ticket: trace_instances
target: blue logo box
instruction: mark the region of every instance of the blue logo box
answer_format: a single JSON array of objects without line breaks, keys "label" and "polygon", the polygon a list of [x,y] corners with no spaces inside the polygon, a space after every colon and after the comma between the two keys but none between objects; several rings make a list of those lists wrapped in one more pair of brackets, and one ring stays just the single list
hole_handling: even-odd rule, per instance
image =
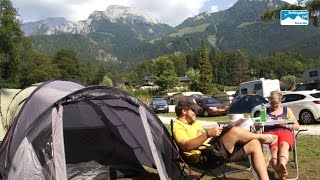
[{"label": "blue logo box", "polygon": [[308,10],[281,10],[280,13],[280,21],[281,25],[308,25],[309,23],[309,14]]}]

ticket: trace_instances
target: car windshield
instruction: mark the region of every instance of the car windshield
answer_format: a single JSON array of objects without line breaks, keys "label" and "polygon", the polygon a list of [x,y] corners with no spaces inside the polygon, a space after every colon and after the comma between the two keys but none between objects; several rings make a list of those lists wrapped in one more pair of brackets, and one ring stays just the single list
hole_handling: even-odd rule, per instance
[{"label": "car windshield", "polygon": [[296,89],[293,91],[302,91],[306,90],[306,85],[304,84],[298,84],[300,85],[296,85]]},{"label": "car windshield", "polygon": [[320,93],[315,93],[313,94],[309,94],[313,97],[316,98],[320,98]]},{"label": "car windshield", "polygon": [[221,103],[221,102],[213,98],[206,98],[208,99],[204,99],[201,101],[205,104],[212,104]]},{"label": "car windshield", "polygon": [[152,104],[155,105],[167,105],[167,101],[165,100],[156,100],[155,102],[154,100]]},{"label": "car windshield", "polygon": [[165,100],[165,98],[161,96],[153,96],[153,100]]}]

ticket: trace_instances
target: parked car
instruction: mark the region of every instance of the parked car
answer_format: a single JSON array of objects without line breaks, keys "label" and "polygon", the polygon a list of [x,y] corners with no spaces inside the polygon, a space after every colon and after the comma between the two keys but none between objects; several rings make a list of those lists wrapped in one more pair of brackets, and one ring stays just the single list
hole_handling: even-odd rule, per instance
[{"label": "parked car", "polygon": [[165,97],[161,96],[153,96],[152,99],[155,100],[165,100]]},{"label": "parked car", "polygon": [[293,91],[300,91],[315,90],[320,90],[320,82],[318,81],[314,82],[306,82],[308,83],[297,84],[295,90]]},{"label": "parked car", "polygon": [[151,101],[149,105],[150,108],[156,113],[168,113],[169,111],[169,107],[167,101],[163,99],[156,99],[152,101]]},{"label": "parked car", "polygon": [[246,95],[242,97],[234,99],[231,105],[230,104],[229,114],[238,114],[251,113],[252,109],[258,105],[260,105],[263,103],[265,104],[269,102],[263,97],[259,95],[251,94],[250,95]]},{"label": "parked car", "polygon": [[[293,112],[294,116],[298,119],[301,124],[311,124],[320,119],[320,91],[312,90],[314,91],[303,91],[285,92],[283,95],[282,101],[282,106],[285,107],[290,107]],[[259,114],[260,105],[258,106],[257,106],[251,111],[251,115],[255,117]],[[266,103],[266,107],[270,107],[270,103]]]},{"label": "parked car", "polygon": [[202,98],[197,98],[195,99],[196,103],[202,108],[198,111],[198,115],[208,117],[208,116],[221,115],[226,115],[228,112],[228,106],[224,103],[214,98],[210,97],[200,97]]}]

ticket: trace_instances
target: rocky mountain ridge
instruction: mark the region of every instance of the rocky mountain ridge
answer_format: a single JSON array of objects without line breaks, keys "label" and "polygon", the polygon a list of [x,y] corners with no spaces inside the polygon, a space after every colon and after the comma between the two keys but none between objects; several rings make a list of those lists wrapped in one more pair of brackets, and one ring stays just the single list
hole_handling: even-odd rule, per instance
[{"label": "rocky mountain ridge", "polygon": [[[219,51],[233,51],[240,49],[245,51],[251,56],[263,56],[270,53],[290,51],[301,53],[309,57],[315,57],[320,56],[317,43],[320,36],[320,29],[311,25],[307,26],[281,26],[279,20],[268,22],[263,22],[260,18],[261,14],[271,7],[278,7],[284,5],[284,2],[280,0],[238,0],[233,6],[226,10],[213,13],[201,13],[194,17],[189,18],[174,28],[168,25],[160,23],[149,14],[140,12],[140,9],[135,9],[118,6],[111,6],[105,11],[96,11],[91,14],[87,20],[80,21],[76,24],[68,22],[64,25],[54,28],[47,24],[42,25],[32,36],[32,42],[35,48],[50,55],[60,48],[74,48],[77,41],[77,52],[81,53],[91,47],[78,44],[88,44],[87,41],[95,42],[97,48],[96,52],[105,51],[102,54],[108,53],[121,62],[129,62],[140,60],[151,59],[164,54],[172,54],[180,52],[187,54],[192,54],[198,49],[202,39],[209,49],[215,49]],[[74,35],[72,43],[67,41],[68,34]],[[107,62],[115,62],[113,57],[113,60],[103,59]],[[88,60],[88,58],[81,57],[79,59]],[[50,38],[50,44],[47,43]]]},{"label": "rocky mountain ridge", "polygon": [[[106,24],[112,24],[114,25],[119,24],[124,25],[130,27],[138,25],[145,29],[143,33],[158,33],[160,32],[156,29],[163,25],[163,28],[159,28],[169,31],[173,28],[168,25],[162,23],[161,25],[160,21],[153,17],[151,13],[146,10],[141,8],[128,7],[113,5],[108,7],[105,11],[95,11],[89,15],[88,19],[79,21],[75,23],[67,20],[64,18],[49,18],[40,21],[27,23],[23,24],[22,28],[27,36],[32,35],[49,35],[66,33],[87,35],[87,34],[95,32],[100,31],[99,27],[102,23]],[[106,29],[102,31],[109,31]],[[132,30],[135,31],[135,29]],[[162,32],[159,33],[162,34]]]}]

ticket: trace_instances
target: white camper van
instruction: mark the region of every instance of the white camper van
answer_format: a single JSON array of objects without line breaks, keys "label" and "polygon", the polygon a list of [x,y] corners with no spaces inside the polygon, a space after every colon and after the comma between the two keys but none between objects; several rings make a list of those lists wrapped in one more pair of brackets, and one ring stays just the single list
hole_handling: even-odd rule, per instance
[{"label": "white camper van", "polygon": [[237,91],[224,91],[222,92],[216,93],[212,95],[212,96],[218,100],[223,102],[227,104],[228,105],[230,105],[231,104],[233,99],[236,92]]},{"label": "white camper van", "polygon": [[271,91],[278,90],[280,91],[280,81],[277,79],[268,79],[260,78],[262,79],[250,81],[244,82],[240,84],[237,91],[236,90],[235,98],[241,97],[248,94],[257,94],[265,98],[269,97]]},{"label": "white camper van", "polygon": [[296,85],[296,89],[293,91],[297,91],[314,90],[320,90],[320,67],[316,68],[309,69],[303,72],[302,77],[303,83],[299,84]]},{"label": "white camper van", "polygon": [[310,82],[320,81],[320,67],[316,68],[309,69],[303,72],[302,77],[302,79],[305,83]]}]

